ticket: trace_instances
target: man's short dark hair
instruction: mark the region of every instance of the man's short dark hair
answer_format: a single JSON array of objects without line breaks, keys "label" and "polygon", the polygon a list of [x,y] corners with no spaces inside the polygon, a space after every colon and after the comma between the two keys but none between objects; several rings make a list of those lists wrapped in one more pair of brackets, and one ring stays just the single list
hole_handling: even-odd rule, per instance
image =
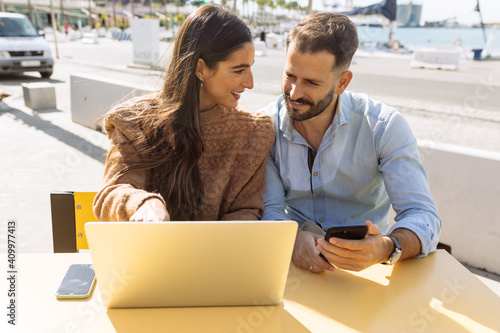
[{"label": "man's short dark hair", "polygon": [[336,60],[333,68],[339,68],[348,69],[352,59],[358,47],[359,43],[356,25],[345,15],[332,13],[315,13],[309,15],[301,22],[292,28],[287,38],[286,44],[288,49],[289,45],[294,41],[296,50],[301,53],[314,53],[322,51],[326,51],[334,55]]}]

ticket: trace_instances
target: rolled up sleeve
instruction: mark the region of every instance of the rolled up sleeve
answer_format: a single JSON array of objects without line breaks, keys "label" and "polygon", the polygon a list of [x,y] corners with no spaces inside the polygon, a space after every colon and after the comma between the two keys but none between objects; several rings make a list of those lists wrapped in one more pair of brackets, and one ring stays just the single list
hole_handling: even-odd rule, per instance
[{"label": "rolled up sleeve", "polygon": [[399,228],[409,229],[417,235],[421,242],[422,252],[418,257],[423,257],[436,250],[441,230],[441,220],[439,216],[430,191],[426,172],[420,160],[417,142],[407,122],[400,114],[396,114],[388,124],[378,142],[379,160],[379,168],[391,203],[396,214],[395,219],[396,223],[390,228],[389,232]]}]

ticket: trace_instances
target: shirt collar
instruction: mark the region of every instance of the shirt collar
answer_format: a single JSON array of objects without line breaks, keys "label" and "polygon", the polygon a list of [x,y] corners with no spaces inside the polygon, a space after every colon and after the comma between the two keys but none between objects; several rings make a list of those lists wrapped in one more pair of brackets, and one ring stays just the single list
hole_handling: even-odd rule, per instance
[{"label": "shirt collar", "polygon": [[345,91],[344,93],[343,93],[339,96],[336,108],[336,112],[333,121],[332,126],[333,124],[333,133],[335,133],[340,125],[350,122],[351,118],[351,105],[350,100],[347,95]]}]

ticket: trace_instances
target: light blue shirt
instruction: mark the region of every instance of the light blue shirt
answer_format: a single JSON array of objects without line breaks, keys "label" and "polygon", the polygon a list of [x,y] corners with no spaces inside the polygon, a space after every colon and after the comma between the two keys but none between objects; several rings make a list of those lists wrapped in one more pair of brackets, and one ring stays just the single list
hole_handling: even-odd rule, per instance
[{"label": "light blue shirt", "polygon": [[[283,95],[263,110],[273,118],[276,131],[276,140],[270,151],[266,174],[266,188],[263,198],[265,206],[263,220],[295,220],[300,225],[307,220],[315,222],[325,230],[332,226],[362,224],[368,219],[378,225],[384,235],[397,228],[405,228],[414,232],[421,239],[422,257],[436,249],[441,229],[441,222],[430,192],[426,173],[420,161],[416,140],[407,122],[399,112],[362,94],[345,92],[339,97],[335,117],[325,133],[310,170],[308,162],[310,146],[293,126],[287,112]],[[396,213],[396,224],[389,230],[389,212],[391,203]]]}]

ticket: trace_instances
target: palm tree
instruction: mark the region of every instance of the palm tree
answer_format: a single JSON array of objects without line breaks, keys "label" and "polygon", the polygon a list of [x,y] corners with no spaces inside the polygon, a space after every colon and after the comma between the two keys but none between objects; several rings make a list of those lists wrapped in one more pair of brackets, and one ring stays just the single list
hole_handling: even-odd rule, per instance
[{"label": "palm tree", "polygon": [[286,4],[285,8],[291,11],[296,10],[300,7],[299,6],[297,2],[298,1],[291,1],[287,3]]},{"label": "palm tree", "polygon": [[[277,3],[277,7],[281,8],[282,10],[286,9],[286,0],[277,0],[276,5]],[[282,14],[282,11],[280,11],[280,14]]]},{"label": "palm tree", "polygon": [[270,7],[272,11],[277,7],[275,2],[273,1],[275,0],[267,0],[266,5]]},{"label": "palm tree", "polygon": [[267,4],[267,0],[255,0],[256,4],[257,3],[259,11],[263,11],[266,4]]},{"label": "palm tree", "polygon": [[290,10],[295,9],[297,9],[299,6],[297,2],[298,1],[291,1],[286,3],[286,8]]},{"label": "palm tree", "polygon": [[257,3],[258,7],[258,13],[257,18],[263,19],[263,20],[267,21],[267,14],[266,7],[269,3],[267,2],[270,0],[253,0]]},{"label": "palm tree", "polygon": [[249,10],[248,8],[249,4],[249,0],[242,0],[243,4],[242,15],[243,17],[244,15],[243,11],[244,12],[245,10],[244,9],[246,8],[246,17],[250,16],[249,15],[248,12],[249,14]]},{"label": "palm tree", "polygon": [[271,14],[270,12],[271,20],[272,20],[275,15],[275,10],[277,7],[277,6],[274,0],[267,0],[267,5],[271,10],[270,9]]}]

